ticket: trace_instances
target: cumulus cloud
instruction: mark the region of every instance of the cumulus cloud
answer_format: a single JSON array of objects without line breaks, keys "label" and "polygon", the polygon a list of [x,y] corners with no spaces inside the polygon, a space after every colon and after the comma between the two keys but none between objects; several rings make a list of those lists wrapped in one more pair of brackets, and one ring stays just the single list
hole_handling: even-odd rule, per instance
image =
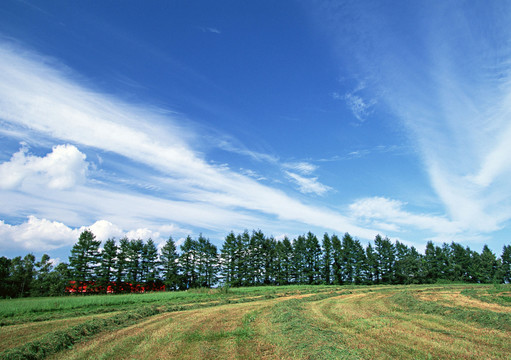
[{"label": "cumulus cloud", "polygon": [[[89,227],[88,228],[96,237],[97,240],[104,241],[110,238],[121,238],[124,234],[121,228],[106,220],[99,220]],[[80,230],[80,232],[86,229],[83,226]]]},{"label": "cumulus cloud", "polygon": [[28,154],[28,148],[24,146],[6,162],[0,164],[0,188],[7,189],[11,189],[20,187],[24,184],[33,185],[43,185],[52,189],[68,189],[84,182],[88,168],[88,164],[85,160],[86,156],[82,153],[73,145],[60,145],[53,147],[52,152],[43,157]]},{"label": "cumulus cloud", "polygon": [[[172,224],[160,227],[161,231],[153,231],[146,228],[141,228],[125,231],[116,225],[106,220],[99,220],[89,226],[83,226],[76,228],[69,227],[61,222],[44,219],[31,215],[26,221],[18,225],[13,225],[7,224],[3,221],[0,221],[0,245],[2,249],[12,249],[21,248],[27,251],[32,251],[36,252],[47,251],[63,247],[69,247],[75,244],[82,232],[89,229],[95,235],[97,240],[104,241],[110,238],[115,238],[118,240],[123,237],[131,239],[141,239],[145,240],[152,238],[155,242],[164,244],[169,235],[179,235],[188,231]],[[58,263],[61,259],[56,259],[54,263]]]},{"label": "cumulus cloud", "polygon": [[3,249],[11,249],[19,247],[29,251],[45,251],[55,249],[60,247],[72,245],[77,239],[78,232],[59,222],[40,219],[34,216],[29,216],[27,221],[19,225],[8,225],[4,221],[0,221],[0,240]]}]

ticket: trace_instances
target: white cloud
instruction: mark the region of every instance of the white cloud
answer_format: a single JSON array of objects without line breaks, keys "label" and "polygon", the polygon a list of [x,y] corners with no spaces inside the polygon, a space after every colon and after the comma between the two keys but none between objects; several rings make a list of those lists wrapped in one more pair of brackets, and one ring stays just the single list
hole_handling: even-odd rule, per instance
[{"label": "white cloud", "polygon": [[[1,248],[6,250],[11,249],[21,248],[27,251],[47,251],[63,247],[70,247],[76,243],[81,233],[86,230],[90,230],[96,236],[96,240],[104,241],[110,238],[115,238],[118,240],[125,236],[130,239],[142,239],[145,241],[151,238],[158,243],[163,244],[169,237],[163,238],[159,231],[142,228],[124,231],[116,225],[106,220],[100,220],[89,226],[82,226],[78,228],[72,228],[60,222],[41,219],[31,215],[26,221],[18,225],[10,225],[0,220],[0,244]],[[171,235],[180,234],[187,231],[171,224],[160,227],[167,232],[171,230]],[[52,259],[55,266],[61,259]]]},{"label": "white cloud", "polygon": [[[124,228],[129,227],[145,228],[149,222],[158,226],[171,220],[180,224],[220,230],[236,226],[261,227],[275,219],[341,231],[349,231],[361,237],[374,235],[372,230],[358,227],[342,214],[323,207],[306,205],[290,197],[281,191],[261,184],[251,178],[222,167],[212,165],[190,146],[189,141],[194,135],[169,113],[149,106],[132,105],[110,96],[82,87],[70,78],[69,72],[58,71],[48,65],[47,59],[0,43],[0,117],[9,124],[25,128],[27,136],[40,134],[60,141],[73,143],[120,155],[151,168],[164,179],[160,185],[172,184],[176,187],[167,186],[169,199],[135,195],[120,191],[104,190],[85,184],[69,190],[65,197],[50,190],[41,194],[28,191],[24,193],[6,191],[3,196],[8,204],[1,212],[12,216],[30,211],[42,217],[76,222],[96,218],[108,219]],[[308,179],[292,174],[294,179],[304,191],[322,194],[329,190],[327,186],[320,184],[316,178]],[[246,155],[272,162],[276,159],[247,151],[240,151]]]},{"label": "white cloud", "polygon": [[376,99],[371,99],[367,100],[359,93],[365,89],[365,82],[360,82],[354,90],[346,93],[342,95],[336,92],[331,95],[335,99],[344,101],[357,120],[363,123],[372,112],[371,108],[376,104]]},{"label": "white cloud", "polygon": [[221,31],[219,29],[212,27],[203,27],[199,28],[204,32],[207,32],[217,34],[221,34]]},{"label": "white cloud", "polygon": [[378,197],[360,199],[349,206],[352,213],[355,218],[364,219],[369,220],[374,227],[389,231],[399,231],[399,225],[411,226],[423,230],[430,230],[440,234],[453,234],[461,231],[460,225],[451,221],[445,217],[420,214],[415,214],[402,210],[406,204],[401,201]]},{"label": "white cloud", "polygon": [[59,222],[40,219],[30,215],[27,221],[19,225],[6,225],[4,221],[0,221],[0,235],[1,247],[4,249],[13,249],[19,247],[31,251],[45,251],[55,249],[64,246],[70,246],[78,239],[77,232]]},{"label": "white cloud", "polygon": [[75,146],[69,145],[60,145],[53,147],[52,152],[43,157],[40,157],[28,154],[28,149],[23,147],[11,157],[10,161],[0,164],[0,188],[7,189],[19,188],[23,185],[32,186],[38,186],[43,185],[52,189],[68,189],[84,182],[88,167],[88,163],[85,161],[86,156],[78,150]]},{"label": "white cloud", "polygon": [[[444,207],[447,217],[463,237],[470,232],[474,236],[489,234],[506,226],[511,218],[511,188],[509,184],[511,173],[511,123],[511,49],[509,45],[511,13],[510,3],[489,4],[483,14],[476,7],[447,3],[428,7],[429,16],[416,18],[420,26],[411,21],[409,26],[400,20],[416,17],[416,9],[408,7],[397,7],[391,11],[383,7],[376,8],[363,2],[355,2],[341,7],[331,4],[315,9],[319,24],[327,30],[341,61],[345,61],[345,51],[349,49],[352,61],[343,64],[359,77],[374,79],[372,89],[365,89],[364,94],[371,90],[387,105],[400,121],[398,131],[402,124],[438,198],[438,205]],[[356,97],[360,94],[355,91],[345,96],[336,93],[334,97],[348,101],[354,114],[363,114],[369,103]],[[399,25],[404,36],[396,36],[394,25]],[[396,19],[395,11],[404,15]]]},{"label": "white cloud", "polygon": [[226,151],[249,157],[256,161],[260,162],[264,161],[265,162],[276,164],[279,160],[276,156],[251,150],[250,150],[242,146],[236,146],[230,141],[226,139],[221,140],[216,142],[216,146],[225,151]]},{"label": "white cloud", "polygon": [[317,166],[313,164],[306,162],[292,162],[290,163],[284,163],[283,166],[285,168],[297,171],[301,174],[304,175],[309,175],[313,173],[317,168]]},{"label": "white cloud", "polygon": [[[106,220],[99,220],[89,227],[87,228],[95,235],[97,240],[104,241],[110,238],[119,238],[123,236],[123,230],[117,226]],[[83,226],[80,231],[86,230]]]},{"label": "white cloud", "polygon": [[332,188],[319,182],[317,177],[312,177],[308,178],[289,171],[285,171],[286,175],[289,177],[298,185],[299,191],[305,194],[309,193],[313,193],[319,195],[323,195]]},{"label": "white cloud", "polygon": [[133,230],[129,231],[126,235],[129,239],[142,239],[157,238],[161,237],[159,232],[155,232],[147,228],[140,228]]}]

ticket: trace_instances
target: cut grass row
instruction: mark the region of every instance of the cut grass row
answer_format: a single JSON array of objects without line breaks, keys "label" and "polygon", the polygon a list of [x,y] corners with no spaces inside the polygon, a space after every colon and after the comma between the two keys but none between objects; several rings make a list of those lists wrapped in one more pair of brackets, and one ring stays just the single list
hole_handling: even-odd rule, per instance
[{"label": "cut grass row", "polygon": [[[77,325],[51,333],[37,339],[22,351],[48,355],[52,352],[34,351],[34,342],[40,347],[46,343],[54,347],[52,358],[59,359],[153,359],[237,359],[385,359],[396,358],[409,359],[448,358],[473,359],[479,358],[496,359],[507,359],[511,349],[510,306],[498,304],[497,296],[507,296],[489,286],[453,285],[432,285],[428,286],[381,286],[363,287],[301,286],[234,289],[227,292],[219,290],[199,290],[186,293],[171,293],[166,302],[164,294],[157,294],[149,308],[155,312],[116,323],[110,322],[110,318],[130,313],[135,314],[147,307],[148,300],[131,304],[132,310],[119,312],[116,316],[84,321],[81,326]],[[486,297],[493,305],[489,308],[475,297]],[[56,335],[60,334],[63,345],[59,347],[54,340]],[[448,306],[439,301],[446,295],[450,302]],[[70,332],[76,335],[71,343],[66,343]],[[135,295],[142,298],[150,294]],[[476,295],[466,295],[467,291]]]}]

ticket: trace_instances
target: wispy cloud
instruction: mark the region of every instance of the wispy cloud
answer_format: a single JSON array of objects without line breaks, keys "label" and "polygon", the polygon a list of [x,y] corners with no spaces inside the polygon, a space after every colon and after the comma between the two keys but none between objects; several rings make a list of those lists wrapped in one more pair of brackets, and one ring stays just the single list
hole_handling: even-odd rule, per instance
[{"label": "wispy cloud", "polygon": [[216,34],[220,34],[222,33],[218,28],[212,27],[200,27],[200,29],[204,32],[206,32]]},{"label": "wispy cloud", "polygon": [[381,197],[374,197],[370,198],[364,198],[352,203],[349,207],[354,217],[371,221],[373,226],[386,230],[399,231],[403,226],[432,231],[438,234],[455,234],[462,230],[459,225],[442,216],[435,216],[423,214],[416,214],[403,210],[406,204],[400,201]]},{"label": "wispy cloud", "polygon": [[269,154],[256,151],[248,149],[246,147],[239,145],[234,145],[233,142],[225,139],[223,139],[216,142],[216,146],[222,150],[234,153],[241,155],[246,156],[256,161],[261,162],[266,162],[274,164],[277,164],[279,160],[276,156]]},{"label": "wispy cloud", "polygon": [[302,161],[303,162],[296,162],[284,163],[283,166],[286,169],[288,169],[296,171],[303,175],[309,175],[313,173],[318,167],[315,165],[311,163]]},{"label": "wispy cloud", "polygon": [[[400,119],[399,128],[403,126],[421,161],[449,221],[445,224],[443,220],[431,228],[443,232],[444,225],[457,224],[452,230],[462,234],[487,234],[500,229],[511,219],[511,188],[508,183],[511,173],[511,124],[509,120],[511,113],[511,49],[509,45],[511,13],[510,3],[485,4],[483,14],[481,6],[472,4],[444,3],[428,7],[428,16],[423,16],[410,7],[391,9],[368,2],[355,2],[341,7],[331,4],[316,10],[322,23],[332,35],[333,45],[342,55],[350,48],[350,61],[343,60],[345,65],[360,76],[375,79],[376,88],[363,90],[378,93],[378,99],[386,104],[395,118]],[[362,118],[368,102],[357,98],[357,91],[346,95],[336,94],[337,98],[347,101],[355,115],[359,113]],[[398,207],[390,207],[392,213],[402,219]],[[396,28],[402,34],[407,36],[396,36]],[[414,222],[422,223],[421,219],[414,218]],[[402,15],[396,17],[396,10]]]},{"label": "wispy cloud", "polygon": [[358,86],[352,91],[346,93],[342,95],[335,91],[331,96],[335,99],[343,100],[351,111],[357,120],[363,123],[372,112],[372,109],[377,102],[375,98],[367,99],[361,94],[365,87],[365,82],[360,82]]},{"label": "wispy cloud", "polygon": [[[221,166],[213,165],[189,144],[189,139],[194,137],[182,122],[174,119],[172,114],[150,106],[133,105],[114,97],[79,85],[75,75],[42,57],[0,42],[0,116],[9,126],[23,128],[26,136],[44,136],[58,144],[68,143],[78,150],[83,146],[101,152],[101,156],[115,154],[129,160],[135,173],[139,164],[152,171],[147,175],[165,192],[157,196],[114,190],[106,184],[87,182],[69,187],[52,188],[40,194],[30,189],[22,191],[4,191],[2,197],[7,205],[0,210],[7,216],[19,216],[31,212],[41,219],[52,219],[68,224],[80,224],[103,219],[125,230],[132,228],[149,228],[170,222],[209,229],[244,228],[259,227],[276,219],[280,222],[299,223],[305,227],[316,226],[337,231],[349,231],[362,237],[372,237],[375,231],[360,227],[338,212],[319,206],[307,205],[292,198],[282,191],[259,183],[250,177]],[[290,175],[305,189],[321,194],[329,189],[315,180],[304,180],[298,174]],[[266,161],[274,161],[274,158],[227,146],[229,150]],[[57,149],[41,159],[53,157]],[[74,149],[67,146],[67,152]]]},{"label": "wispy cloud", "polygon": [[295,173],[289,171],[285,171],[286,175],[294,181],[298,187],[299,191],[305,194],[312,193],[318,195],[323,195],[327,192],[331,190],[331,187],[325,185],[319,182],[317,177],[305,177]]}]

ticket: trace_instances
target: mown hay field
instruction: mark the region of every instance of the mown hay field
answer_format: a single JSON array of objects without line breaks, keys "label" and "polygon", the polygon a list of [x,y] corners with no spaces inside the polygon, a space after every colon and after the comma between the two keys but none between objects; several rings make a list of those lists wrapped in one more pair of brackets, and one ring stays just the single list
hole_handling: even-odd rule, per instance
[{"label": "mown hay field", "polygon": [[511,285],[448,285],[388,286],[295,286],[200,290],[180,292],[125,295],[102,295],[31,299],[0,300],[0,359],[301,359],[511,359]]}]

